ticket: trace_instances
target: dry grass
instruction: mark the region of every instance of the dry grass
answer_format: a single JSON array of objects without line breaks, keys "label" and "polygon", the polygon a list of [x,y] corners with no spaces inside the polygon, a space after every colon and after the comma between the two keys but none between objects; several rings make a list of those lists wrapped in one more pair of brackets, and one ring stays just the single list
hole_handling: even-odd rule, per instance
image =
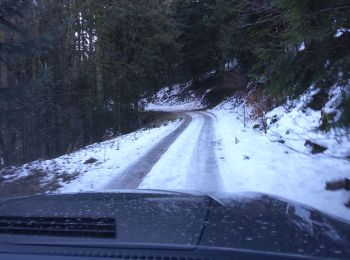
[{"label": "dry grass", "polygon": [[146,128],[153,128],[158,127],[165,124],[169,122],[172,122],[180,118],[179,113],[173,112],[165,112],[151,111],[149,112],[144,112],[143,114],[142,121],[142,125]]},{"label": "dry grass", "polygon": [[[9,181],[2,181],[0,184],[0,197],[4,198],[22,196],[27,196],[51,192],[55,191],[62,187],[60,184],[61,182],[68,183],[77,178],[79,173],[70,174],[66,173],[49,173],[45,171],[38,169],[31,169],[30,174],[13,182]],[[54,176],[51,178],[47,178],[47,176]]]}]

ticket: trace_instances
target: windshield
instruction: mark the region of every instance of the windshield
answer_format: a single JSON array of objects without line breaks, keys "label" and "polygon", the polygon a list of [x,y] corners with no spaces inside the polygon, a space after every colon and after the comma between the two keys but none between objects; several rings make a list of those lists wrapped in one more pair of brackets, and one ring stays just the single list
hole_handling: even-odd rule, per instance
[{"label": "windshield", "polygon": [[161,190],[214,196],[218,194],[254,192],[297,202],[346,222],[350,220],[350,2],[343,0],[328,1],[222,0],[161,0],[157,1],[115,0],[104,1],[90,0],[62,0],[58,1],[30,0],[0,0],[0,199],[35,195],[77,193]]}]

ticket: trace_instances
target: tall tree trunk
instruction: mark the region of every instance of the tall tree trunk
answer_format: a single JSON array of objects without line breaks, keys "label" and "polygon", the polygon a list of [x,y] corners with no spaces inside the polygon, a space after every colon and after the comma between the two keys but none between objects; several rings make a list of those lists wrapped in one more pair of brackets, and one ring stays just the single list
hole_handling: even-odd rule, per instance
[{"label": "tall tree trunk", "polygon": [[4,88],[8,87],[8,72],[7,67],[4,63],[0,62],[0,88]]}]

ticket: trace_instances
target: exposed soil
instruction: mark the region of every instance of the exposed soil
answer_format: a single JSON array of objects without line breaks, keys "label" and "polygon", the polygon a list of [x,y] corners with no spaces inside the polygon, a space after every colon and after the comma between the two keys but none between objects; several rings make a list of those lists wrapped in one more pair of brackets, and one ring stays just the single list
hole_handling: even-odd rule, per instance
[{"label": "exposed soil", "polygon": [[175,112],[152,111],[146,111],[148,112],[143,112],[141,115],[142,125],[146,128],[153,128],[158,127],[163,124],[170,121],[174,121],[178,119],[179,118],[179,114]]},{"label": "exposed soil", "polygon": [[[0,198],[16,197],[21,196],[28,196],[45,193],[53,192],[62,187],[61,183],[68,183],[77,178],[80,173],[71,174],[58,172],[54,170],[49,171],[42,169],[36,169],[30,168],[30,162],[26,168],[29,173],[27,176],[17,179],[16,171],[20,171],[20,169],[16,167],[8,167],[0,170]],[[143,112],[141,119],[141,125],[146,128],[150,128],[157,127],[167,122],[177,120],[180,115],[175,112]]]},{"label": "exposed soil", "polygon": [[52,175],[44,171],[39,169],[32,169],[28,175],[15,181],[5,181],[3,178],[0,183],[0,198],[4,198],[22,196],[27,196],[51,192],[55,191],[61,187],[60,183],[63,182],[68,183],[75,179],[80,173],[71,174],[63,173],[52,174],[53,178],[47,178],[48,175]]}]

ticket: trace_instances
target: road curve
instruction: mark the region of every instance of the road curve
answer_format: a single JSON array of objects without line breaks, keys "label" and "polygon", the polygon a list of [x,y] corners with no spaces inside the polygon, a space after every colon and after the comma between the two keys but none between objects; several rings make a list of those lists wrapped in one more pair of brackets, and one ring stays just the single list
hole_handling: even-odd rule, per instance
[{"label": "road curve", "polygon": [[127,168],[118,178],[108,185],[107,184],[106,189],[112,189],[110,190],[119,189],[137,189],[140,184],[148,173],[150,172],[152,168],[169,148],[173,142],[175,142],[179,135],[189,126],[192,121],[192,117],[185,113],[181,113],[182,118],[183,117],[184,121],[181,125],[172,132],[166,136],[154,147],[147,153],[139,158],[139,159]]}]

